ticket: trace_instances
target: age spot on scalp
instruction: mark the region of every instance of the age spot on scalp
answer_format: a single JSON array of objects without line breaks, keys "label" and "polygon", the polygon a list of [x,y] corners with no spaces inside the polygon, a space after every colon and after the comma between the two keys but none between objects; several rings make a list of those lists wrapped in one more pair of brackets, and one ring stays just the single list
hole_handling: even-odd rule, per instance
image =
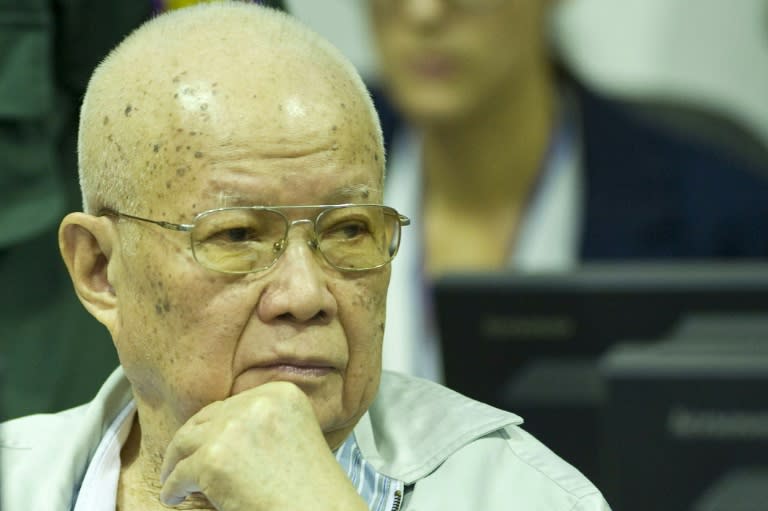
[{"label": "age spot on scalp", "polygon": [[155,310],[156,314],[161,316],[167,313],[171,310],[171,306],[169,300],[166,298],[162,300],[162,302],[158,301],[155,305]]}]

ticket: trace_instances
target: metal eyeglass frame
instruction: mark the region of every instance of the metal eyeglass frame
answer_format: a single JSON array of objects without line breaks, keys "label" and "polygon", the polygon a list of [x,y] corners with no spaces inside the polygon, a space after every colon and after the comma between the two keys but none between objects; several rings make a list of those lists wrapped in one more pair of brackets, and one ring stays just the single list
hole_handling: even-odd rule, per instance
[{"label": "metal eyeglass frame", "polygon": [[[190,246],[195,261],[202,266],[213,271],[228,274],[240,274],[255,273],[269,269],[279,260],[285,250],[290,229],[297,224],[308,223],[312,224],[313,238],[307,242],[310,247],[320,253],[325,261],[332,267],[340,271],[349,272],[358,272],[374,270],[385,266],[391,262],[398,252],[401,239],[401,227],[410,225],[410,219],[406,216],[401,214],[391,207],[380,204],[367,204],[347,203],[343,204],[321,205],[256,206],[223,207],[203,211],[195,215],[193,223],[185,224],[150,219],[120,212],[110,208],[102,208],[96,216],[111,216],[130,219],[153,224],[168,230],[190,233]],[[229,271],[207,265],[198,259],[192,234],[199,218],[224,210],[261,210],[274,212],[283,217],[286,227],[283,237],[276,242],[276,255],[269,265],[248,270],[240,271]],[[365,207],[379,207],[392,213],[398,220],[398,229],[396,235],[397,244],[388,260],[378,265],[362,268],[347,268],[338,266],[330,261],[319,247],[316,228],[318,219],[329,210],[360,206]],[[282,210],[295,210],[298,209],[317,209],[321,210],[312,218],[305,218],[294,220],[289,220]]]}]

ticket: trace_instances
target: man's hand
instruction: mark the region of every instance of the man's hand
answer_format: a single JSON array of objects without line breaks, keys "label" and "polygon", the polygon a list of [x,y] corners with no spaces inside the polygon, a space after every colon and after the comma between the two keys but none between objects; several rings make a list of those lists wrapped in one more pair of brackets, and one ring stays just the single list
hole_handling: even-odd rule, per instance
[{"label": "man's hand", "polygon": [[167,448],[161,474],[161,501],[167,505],[177,505],[194,492],[202,493],[220,511],[297,510],[367,510],[366,504],[358,495],[329,449],[307,396],[293,383],[271,382],[207,406],[194,415],[176,434]]}]

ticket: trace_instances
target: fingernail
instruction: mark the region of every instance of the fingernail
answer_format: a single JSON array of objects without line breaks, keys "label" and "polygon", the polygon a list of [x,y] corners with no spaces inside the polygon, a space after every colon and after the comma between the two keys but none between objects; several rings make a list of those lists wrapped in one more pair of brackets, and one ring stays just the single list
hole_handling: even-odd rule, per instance
[{"label": "fingernail", "polygon": [[163,497],[161,494],[160,499],[162,504],[166,506],[175,506],[181,503],[184,499],[185,498],[176,497],[170,496],[172,497]]}]

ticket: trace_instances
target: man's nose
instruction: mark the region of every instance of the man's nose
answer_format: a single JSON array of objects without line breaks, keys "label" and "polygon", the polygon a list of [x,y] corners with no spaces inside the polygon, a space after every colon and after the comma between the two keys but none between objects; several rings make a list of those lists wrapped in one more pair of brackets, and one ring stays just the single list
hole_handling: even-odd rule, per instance
[{"label": "man's nose", "polygon": [[337,302],[328,285],[330,276],[322,257],[310,243],[308,229],[291,229],[291,235],[286,240],[287,246],[271,271],[270,281],[262,293],[257,309],[259,317],[266,322],[280,320],[302,323],[314,321],[327,322],[337,314]]}]

